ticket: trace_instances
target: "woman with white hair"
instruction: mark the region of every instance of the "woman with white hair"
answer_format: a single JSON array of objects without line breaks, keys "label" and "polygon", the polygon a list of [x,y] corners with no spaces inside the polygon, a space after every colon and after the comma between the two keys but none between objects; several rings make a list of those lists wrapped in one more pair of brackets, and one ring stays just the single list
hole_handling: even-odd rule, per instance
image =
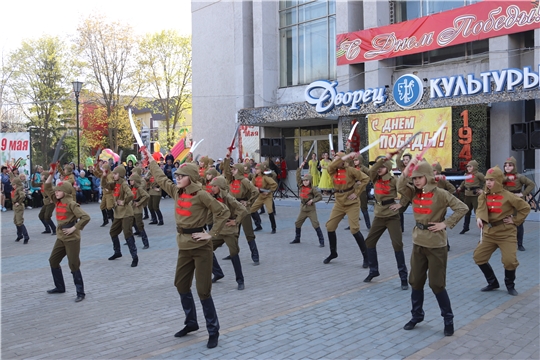
[{"label": "woman with white hair", "polygon": [[79,188],[84,198],[84,202],[86,205],[90,199],[91,201],[92,187],[91,180],[86,177],[86,172],[83,170],[81,170],[79,175],[78,182]]}]

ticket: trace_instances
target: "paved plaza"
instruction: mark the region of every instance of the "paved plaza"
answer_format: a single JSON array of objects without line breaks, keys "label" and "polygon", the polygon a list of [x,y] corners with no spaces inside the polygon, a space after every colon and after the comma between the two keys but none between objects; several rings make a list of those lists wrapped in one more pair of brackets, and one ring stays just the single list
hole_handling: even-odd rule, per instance
[{"label": "paved plaza", "polygon": [[[299,208],[298,200],[276,199],[277,234],[271,235],[268,215],[261,215],[264,230],[256,233],[261,260],[260,266],[253,266],[245,237],[240,237],[241,258],[245,279],[245,290],[237,291],[231,262],[219,260],[226,276],[211,288],[221,327],[219,345],[214,349],[206,349],[207,334],[201,306],[193,286],[200,330],[181,339],[172,335],[183,327],[184,315],[173,281],[177,255],[172,199],[161,201],[165,222],[164,226],[146,225],[151,247],[143,251],[141,237],[135,237],[139,253],[139,267],[130,268],[131,260],[127,246],[123,246],[123,257],[114,261],[106,260],[113,252],[109,233],[110,225],[103,227],[98,203],[82,206],[93,218],[82,233],[81,257],[86,299],[78,304],[74,302],[76,293],[66,259],[62,263],[67,293],[50,295],[45,290],[54,287],[48,261],[55,237],[40,234],[44,229],[38,218],[39,208],[25,211],[25,223],[31,237],[29,244],[16,243],[12,211],[1,213],[2,325],[2,359],[364,359],[368,358],[419,359],[539,359],[539,351],[539,236],[540,232],[539,213],[531,213],[525,225],[525,252],[519,252],[516,285],[519,296],[509,296],[504,287],[504,272],[498,250],[490,261],[502,286],[497,292],[479,292],[487,283],[472,259],[472,253],[480,237],[478,228],[459,236],[462,222],[449,232],[451,248],[448,263],[447,288],[454,312],[455,334],[451,338],[443,336],[443,321],[435,298],[427,284],[425,290],[425,320],[410,332],[401,328],[410,318],[410,291],[401,290],[393,251],[388,234],[383,235],[378,244],[380,275],[370,283],[363,282],[369,271],[362,268],[362,256],[344,220],[337,231],[339,257],[326,266],[322,261],[329,253],[329,247],[319,248],[315,232],[308,221],[303,225],[301,244],[288,244],[294,237],[294,224]],[[413,218],[410,210],[405,216],[404,250],[409,264]],[[319,219],[327,242],[324,224],[329,216],[332,204],[318,203]],[[216,250],[218,260],[227,255],[227,248]],[[361,228],[365,238],[368,234],[362,219]]]}]

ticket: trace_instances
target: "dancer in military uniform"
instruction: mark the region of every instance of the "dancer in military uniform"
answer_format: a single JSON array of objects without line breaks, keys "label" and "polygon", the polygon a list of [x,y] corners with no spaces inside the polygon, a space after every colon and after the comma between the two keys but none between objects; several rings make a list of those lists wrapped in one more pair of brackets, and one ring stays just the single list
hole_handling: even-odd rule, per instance
[{"label": "dancer in military uniform", "polygon": [[[106,184],[113,181],[112,175],[110,171],[110,164],[106,161],[101,161],[101,166],[95,166],[94,175],[101,179],[100,185],[102,189],[102,197],[100,205],[100,209],[102,213],[103,221],[101,227],[105,226],[109,223],[109,219],[114,220],[114,215],[113,211],[114,203],[114,199],[112,191],[107,188]],[[103,179],[104,174],[106,177],[105,182]]]},{"label": "dancer in military uniform", "polygon": [[[139,166],[138,165],[133,168],[132,173],[134,173],[140,176],[141,178],[141,185],[140,187],[146,191],[148,194],[148,187],[145,179],[143,175],[143,169]],[[144,220],[149,218],[148,209],[148,201],[147,200],[146,204],[143,209],[144,209],[144,216],[142,219]]]},{"label": "dancer in military uniform", "polygon": [[59,166],[57,167],[60,177],[58,178],[62,181],[68,181],[73,185],[75,185],[75,177],[73,173],[73,169],[72,165],[68,164],[66,164],[63,169]]},{"label": "dancer in military uniform", "polygon": [[[424,300],[424,285],[429,276],[429,284],[438,302],[444,322],[444,336],[450,336],[454,334],[453,314],[449,297],[446,288],[447,249],[446,238],[446,228],[453,228],[457,223],[467,212],[467,206],[453,195],[438,188],[435,181],[431,165],[424,161],[418,163],[418,159],[413,159],[404,170],[398,180],[398,191],[408,199],[412,200],[413,213],[416,224],[412,233],[413,247],[411,257],[411,267],[409,281],[411,287],[412,319],[404,326],[404,330],[412,330],[416,325],[424,320],[423,304]],[[413,165],[412,180],[414,185],[409,184],[409,169]],[[453,210],[453,214],[445,220],[446,213],[448,206]]]},{"label": "dancer in military uniform", "polygon": [[14,224],[16,225],[17,233],[17,237],[15,241],[17,242],[24,238],[24,244],[27,244],[29,240],[29,236],[26,228],[24,224],[24,216],[26,193],[25,195],[23,184],[19,177],[15,177],[11,182],[12,187],[11,198],[14,214]]},{"label": "dancer in military uniform", "polygon": [[41,192],[43,196],[43,205],[40,210],[38,217],[45,227],[45,231],[42,232],[42,234],[49,234],[56,235],[56,225],[52,219],[52,215],[55,207],[54,203],[44,191],[44,183],[49,175],[49,171],[43,171],[41,174],[42,178],[41,182],[32,181],[32,187],[41,187]]},{"label": "dancer in military uniform", "polygon": [[133,196],[133,201],[132,201],[134,221],[137,229],[142,238],[143,245],[143,249],[149,249],[149,243],[147,233],[145,232],[143,218],[143,209],[147,204],[149,199],[149,195],[144,188],[142,181],[143,181],[140,175],[134,172],[133,172],[129,179],[131,184],[131,188]]},{"label": "dancer in military uniform", "polygon": [[157,225],[159,226],[164,225],[163,217],[162,213],[160,209],[160,203],[162,196],[162,190],[159,185],[155,180],[154,176],[149,172],[146,176],[146,180],[148,188],[148,192],[150,199],[148,203],[148,207],[150,212],[151,218],[150,225]]},{"label": "dancer in military uniform", "polygon": [[276,234],[276,228],[275,215],[273,212],[273,193],[277,188],[277,183],[269,176],[264,173],[267,169],[266,164],[260,163],[256,165],[256,175],[252,181],[253,185],[259,190],[259,195],[251,207],[250,211],[255,221],[256,227],[255,231],[262,230],[262,228],[258,214],[253,216],[264,204],[266,206],[271,224],[272,234]]},{"label": "dancer in military uniform", "polygon": [[[432,163],[432,167],[436,182],[438,187],[447,191],[451,194],[455,194],[456,190],[455,186],[441,176],[442,170],[442,166],[437,162],[433,164]],[[449,239],[447,237],[447,248],[449,252],[450,250]]]},{"label": "dancer in military uniform", "polygon": [[465,217],[462,232],[461,230],[460,234],[464,234],[470,230],[470,221],[473,208],[476,214],[478,203],[478,196],[482,193],[482,189],[484,182],[484,175],[478,171],[478,164],[476,160],[472,160],[466,165],[467,173],[466,175],[470,175],[471,178],[464,180],[460,186],[459,185],[458,191],[462,191],[465,190],[464,195],[464,203],[468,206],[469,210]]},{"label": "dancer in military uniform", "polygon": [[326,265],[333,259],[338,257],[337,250],[337,241],[336,230],[341,220],[347,216],[351,233],[355,239],[362,253],[364,260],[363,267],[367,269],[367,253],[363,235],[360,231],[359,218],[360,207],[359,200],[359,196],[369,182],[369,177],[361,171],[349,166],[345,167],[345,161],[352,159],[359,154],[352,152],[346,155],[342,152],[338,152],[334,160],[328,165],[327,170],[332,179],[335,196],[335,203],[332,209],[329,219],[326,224],[328,235],[330,250],[330,255],[323,261]]},{"label": "dancer in military uniform", "polygon": [[[239,226],[243,218],[248,216],[248,210],[232,196],[228,192],[229,187],[225,178],[221,176],[211,179],[212,194],[216,200],[223,204],[229,209],[230,215],[225,225],[219,233],[216,238],[212,238],[213,249],[214,251],[225,243],[229,250],[230,257],[235,273],[238,291],[245,288],[241,264],[239,256],[238,235],[239,237]],[[213,256],[213,263],[212,272],[214,276],[212,280],[213,283],[224,277],[224,274],[214,253]]]},{"label": "dancer in military uniform", "polygon": [[[212,280],[213,247],[211,239],[218,237],[230,214],[227,208],[202,189],[199,179],[198,169],[195,164],[183,164],[175,171],[176,185],[168,179],[155,161],[151,160],[149,166],[150,171],[156,181],[175,201],[175,218],[178,232],[177,243],[179,248],[175,279],[175,285],[180,296],[183,309],[186,316],[184,328],[176,333],[174,337],[181,337],[199,329],[196,314],[196,310],[191,289],[192,281],[195,274],[197,291],[201,302],[209,335],[207,347],[212,348],[218,346],[219,330],[219,322],[211,294]],[[209,233],[203,231],[208,212],[212,212],[214,216],[214,224]],[[152,160],[151,153],[147,151],[147,157]]]},{"label": "dancer in military uniform", "polygon": [[[365,223],[368,230],[371,228],[371,223],[368,208],[367,186],[360,195],[360,205],[362,214],[364,218]],[[359,155],[358,158],[355,158],[352,165],[355,169],[360,170],[369,176],[369,170],[363,163],[364,159],[362,155]],[[349,230],[350,228],[348,227],[344,230]]]},{"label": "dancer in military uniform", "polygon": [[113,195],[115,202],[114,212],[115,211],[114,219],[109,232],[113,245],[114,254],[108,260],[113,260],[122,257],[119,238],[118,235],[123,232],[125,240],[127,242],[132,259],[131,267],[137,267],[139,259],[137,254],[137,250],[132,229],[133,223],[133,209],[131,203],[133,199],[133,194],[128,184],[125,179],[125,169],[121,164],[113,170],[113,182],[107,182],[107,174],[103,173],[102,182],[109,190],[113,191]]},{"label": "dancer in military uniform", "polygon": [[73,199],[74,191],[72,184],[68,181],[60,181],[54,189],[52,184],[54,172],[54,168],[52,168],[49,173],[44,185],[44,191],[50,199],[54,199],[53,202],[56,208],[56,215],[58,226],[57,239],[53,247],[49,260],[55,288],[47,291],[50,294],[61,293],[65,293],[65,285],[62,270],[60,264],[66,255],[68,259],[68,264],[72,274],[77,296],[75,302],[83,301],[85,297],[83,278],[80,269],[80,250],[81,232],[90,220],[90,216],[80,208],[79,204]]},{"label": "dancer in military uniform", "polygon": [[[241,163],[234,164],[231,168],[230,163],[230,151],[226,156],[223,162],[223,169],[225,178],[229,181],[229,193],[249,211],[251,207],[258,195],[258,190],[249,180],[245,173],[245,165]],[[254,265],[259,265],[260,260],[257,245],[255,241],[256,237],[254,233],[252,220],[252,216],[245,216],[241,221],[240,225],[243,230],[250,249],[252,261],[253,261]],[[260,225],[260,218],[256,212],[259,222]],[[230,257],[226,257],[225,259],[230,259]]]},{"label": "dancer in military uniform", "polygon": [[402,234],[400,224],[399,209],[408,202],[404,197],[399,204],[394,201],[397,197],[396,179],[391,173],[392,164],[391,160],[391,155],[387,153],[387,157],[381,156],[369,170],[369,176],[374,185],[375,207],[375,215],[372,226],[366,239],[367,254],[370,271],[364,282],[371,282],[372,279],[380,275],[378,268],[378,259],[376,247],[378,241],[385,231],[388,230],[394,251],[402,290],[408,290],[407,275],[407,267],[405,261],[405,256],[403,250]]},{"label": "dancer in military uniform", "polygon": [[305,164],[305,160],[296,171],[296,179],[299,190],[299,194],[301,203],[300,212],[295,223],[295,232],[296,232],[294,240],[289,243],[293,244],[300,243],[301,233],[301,228],[306,219],[309,218],[319,240],[319,246],[324,248],[324,237],[321,229],[319,225],[315,203],[322,200],[322,196],[318,188],[311,183],[312,179],[312,174],[307,174],[301,177],[301,171]]},{"label": "dancer in military uniform", "polygon": [[[404,154],[407,148],[404,148],[398,153],[396,163],[397,167],[401,173],[402,174],[404,170],[405,169],[412,158],[412,155],[409,153]],[[410,203],[410,199],[403,199],[406,201],[402,202],[407,204],[401,207],[399,212],[401,229],[402,233],[404,232],[404,214],[406,210],[407,210]]]},{"label": "dancer in military uniform", "polygon": [[485,178],[486,182],[485,191],[478,197],[477,220],[477,225],[482,231],[482,237],[473,254],[473,259],[485,276],[488,285],[480,291],[491,291],[500,287],[494,272],[488,261],[495,250],[500,248],[502,261],[505,271],[505,276],[504,280],[509,294],[514,296],[518,295],[515,287],[516,269],[519,265],[516,254],[517,231],[516,226],[523,224],[531,209],[527,202],[503,188],[504,176],[501,169],[497,166],[488,170]]},{"label": "dancer in military uniform", "polygon": [[[504,174],[506,178],[503,184],[504,188],[524,200],[534,189],[535,183],[524,175],[517,173],[517,168],[516,159],[513,157],[509,157],[504,164]],[[517,243],[519,251],[525,251],[523,245],[524,227],[522,222],[517,228]]]}]

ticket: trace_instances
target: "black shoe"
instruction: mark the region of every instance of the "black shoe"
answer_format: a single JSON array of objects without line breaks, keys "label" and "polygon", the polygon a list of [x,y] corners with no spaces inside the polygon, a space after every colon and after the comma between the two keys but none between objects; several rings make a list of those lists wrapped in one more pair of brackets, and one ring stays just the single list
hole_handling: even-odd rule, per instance
[{"label": "black shoe", "polygon": [[231,258],[229,254],[228,256],[227,256],[221,259],[224,260],[231,260]]},{"label": "black shoe", "polygon": [[65,291],[62,291],[57,288],[53,288],[55,289],[47,290],[48,295],[49,294],[62,293],[65,293]]},{"label": "black shoe", "polygon": [[401,283],[401,289],[404,290],[408,290],[408,284],[407,280],[402,280]]},{"label": "black shoe", "polygon": [[41,233],[42,234],[49,234],[52,232],[50,230],[46,230]]},{"label": "black shoe", "polygon": [[481,289],[481,291],[485,292],[490,291],[492,291],[499,288],[500,287],[498,283],[494,284],[489,284]]},{"label": "black shoe", "polygon": [[128,243],[126,242],[122,245],[128,245]]},{"label": "black shoe", "polygon": [[57,235],[56,234],[56,231],[54,231],[50,234],[53,236]]},{"label": "black shoe", "polygon": [[18,242],[22,239],[24,238],[21,236],[19,237],[17,237],[15,241],[16,242]]},{"label": "black shoe", "polygon": [[412,320],[410,321],[404,325],[403,329],[406,330],[410,330],[414,329],[414,328],[417,323],[412,321]]},{"label": "black shoe", "polygon": [[263,230],[262,226],[258,225],[254,230],[255,231],[259,231]]},{"label": "black shoe", "polygon": [[141,234],[140,232],[134,232],[133,235],[138,236],[142,235]]},{"label": "black shoe", "polygon": [[276,229],[272,229],[271,234],[276,234]]},{"label": "black shoe", "polygon": [[108,260],[116,260],[114,259],[118,258],[122,257],[122,254],[120,253],[115,253],[110,257],[109,256]]},{"label": "black shoe", "polygon": [[224,275],[215,275],[212,279],[212,283],[214,283],[223,278],[224,278]]},{"label": "black shoe", "polygon": [[454,328],[453,324],[449,324],[444,326],[444,335],[447,336],[452,336],[454,333]]},{"label": "black shoe", "polygon": [[350,230],[350,226],[349,226],[344,229],[345,230]]},{"label": "black shoe", "polygon": [[470,230],[468,229],[464,229],[458,234],[464,234]]},{"label": "black shoe", "polygon": [[146,245],[142,248],[144,249],[148,249],[149,247],[149,245]]},{"label": "black shoe", "polygon": [[243,283],[242,283],[238,284],[238,285],[237,289],[240,290],[244,290],[245,287]]},{"label": "black shoe", "polygon": [[254,261],[253,264],[253,266],[257,266],[261,264],[260,263],[259,261]]},{"label": "black shoe", "polygon": [[134,257],[136,258],[133,258],[131,265],[131,267],[137,267],[138,263],[138,257]]},{"label": "black shoe", "polygon": [[518,245],[518,250],[521,251],[525,251],[526,250],[522,245]]},{"label": "black shoe", "polygon": [[372,279],[379,276],[381,274],[377,273],[371,273],[362,281],[367,283],[371,282]]},{"label": "black shoe", "polygon": [[447,249],[448,253],[450,250],[450,246],[451,245],[447,244]]},{"label": "black shoe", "polygon": [[85,296],[83,295],[77,295],[77,299],[76,297],[75,302],[79,302],[83,300],[84,300]]},{"label": "black shoe", "polygon": [[149,219],[149,216],[147,215],[143,217],[143,220]]},{"label": "black shoe", "polygon": [[187,335],[188,333],[196,331],[200,328],[199,327],[198,325],[192,326],[186,325],[184,328],[176,333],[175,333],[174,337],[183,337]]},{"label": "black shoe", "polygon": [[323,248],[321,247],[324,247],[324,243],[320,243],[319,246],[319,247]]},{"label": "black shoe", "polygon": [[207,348],[213,348],[217,347],[218,343],[219,332],[218,334],[210,335],[209,339],[207,343]]},{"label": "black shoe", "polygon": [[337,258],[338,256],[336,252],[336,254],[332,254],[332,252],[327,258],[323,260],[324,265],[325,264],[328,264],[331,260]]},{"label": "black shoe", "polygon": [[154,225],[159,223],[155,220],[151,220],[153,221],[149,222],[149,225]]},{"label": "black shoe", "polygon": [[29,238],[26,239],[25,238],[23,244],[28,244],[28,242]]},{"label": "black shoe", "polygon": [[160,220],[157,225],[160,226],[164,225],[164,224],[163,220]]},{"label": "black shoe", "polygon": [[367,269],[369,267],[369,263],[368,263],[367,259],[364,259],[363,261],[362,268]]},{"label": "black shoe", "polygon": [[104,221],[101,226],[100,224],[100,227],[106,227],[104,226],[108,225],[109,222],[108,221]]},{"label": "black shoe", "polygon": [[300,240],[298,239],[294,239],[294,240],[289,243],[291,244],[295,244],[300,243]]}]

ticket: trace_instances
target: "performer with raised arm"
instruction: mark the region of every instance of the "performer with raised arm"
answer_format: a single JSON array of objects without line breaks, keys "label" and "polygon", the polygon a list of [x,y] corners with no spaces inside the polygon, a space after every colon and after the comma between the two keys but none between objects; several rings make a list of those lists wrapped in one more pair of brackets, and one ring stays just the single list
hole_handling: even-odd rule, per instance
[{"label": "performer with raised arm", "polygon": [[81,232],[90,220],[90,216],[86,212],[81,209],[79,204],[73,199],[74,189],[72,185],[69,181],[60,181],[54,189],[52,183],[55,170],[52,165],[44,185],[44,191],[51,200],[56,208],[57,227],[57,238],[52,250],[49,260],[55,288],[47,291],[50,294],[61,293],[65,293],[65,284],[60,264],[64,257],[67,256],[69,267],[72,273],[77,295],[75,302],[83,301],[85,297],[83,278],[80,269],[80,250]]},{"label": "performer with raised arm", "polygon": [[494,272],[488,261],[495,250],[499,248],[501,252],[501,256],[505,271],[505,276],[504,280],[509,294],[514,296],[518,295],[515,286],[516,269],[519,265],[516,254],[517,231],[516,227],[523,223],[531,210],[529,204],[503,187],[504,176],[499,166],[487,170],[485,190],[478,198],[477,217],[477,226],[482,230],[482,237],[475,250],[472,258],[481,270],[489,284],[480,291],[491,291],[500,287]]},{"label": "performer with raised arm", "polygon": [[[467,206],[454,196],[447,192],[439,189],[435,181],[431,165],[424,161],[420,162],[415,158],[408,163],[398,180],[398,192],[411,201],[416,225],[413,229],[412,239],[413,243],[409,281],[411,286],[412,318],[404,327],[405,330],[412,330],[416,325],[424,320],[423,304],[424,300],[424,285],[429,276],[429,285],[435,295],[444,319],[444,335],[449,336],[454,334],[453,314],[449,297],[446,288],[447,249],[446,238],[446,227],[453,228],[457,223],[467,212]],[[448,206],[453,210],[453,214],[445,219]],[[412,165],[412,180],[414,185],[410,185],[409,169]]]},{"label": "performer with raised arm", "polygon": [[[219,332],[220,328],[216,310],[211,296],[213,252],[212,238],[216,238],[231,215],[228,209],[211,195],[202,189],[197,165],[189,163],[182,164],[175,172],[176,184],[168,179],[155,161],[151,160],[149,166],[150,171],[155,180],[175,201],[175,217],[178,233],[176,238],[179,249],[175,278],[175,285],[180,296],[183,309],[186,316],[184,328],[176,333],[174,337],[181,337],[199,329],[191,286],[195,274],[197,291],[201,302],[209,335],[207,348],[215,348],[218,344]],[[214,225],[208,234],[203,229],[209,211],[214,214]],[[147,149],[148,159],[152,159],[151,154]]]},{"label": "performer with raised arm", "polygon": [[13,206],[14,215],[13,220],[17,230],[17,237],[15,241],[17,242],[24,238],[24,244],[28,244],[29,238],[27,230],[24,224],[24,216],[26,193],[25,195],[23,184],[19,177],[14,177],[11,182],[13,190],[11,192],[11,199]]},{"label": "performer with raised arm", "polygon": [[461,191],[465,190],[464,195],[464,203],[468,206],[469,210],[465,216],[463,228],[460,234],[464,234],[470,230],[470,221],[473,209],[474,209],[475,213],[478,205],[478,196],[482,193],[482,189],[484,182],[484,175],[478,171],[478,162],[474,160],[470,160],[466,167],[467,171],[467,175],[470,175],[471,177],[463,181],[459,187],[457,191]]},{"label": "performer with raised arm", "polygon": [[296,232],[294,240],[289,243],[293,244],[300,243],[301,233],[301,228],[306,219],[309,218],[319,240],[319,247],[324,247],[324,237],[319,224],[315,203],[322,200],[322,196],[318,188],[311,183],[312,179],[312,175],[308,174],[301,176],[302,169],[305,165],[305,160],[296,171],[296,179],[299,190],[299,194],[301,202],[300,212],[295,223],[295,230]]},{"label": "performer with raised arm", "polygon": [[131,189],[133,196],[132,206],[133,206],[134,221],[136,225],[136,228],[142,238],[143,245],[143,249],[149,249],[149,242],[147,234],[144,228],[143,215],[143,209],[147,204],[149,200],[149,195],[144,188],[143,180],[141,176],[133,171],[129,179],[131,185]]},{"label": "performer with raised arm", "polygon": [[327,167],[328,173],[332,178],[335,195],[335,202],[330,215],[329,219],[326,224],[330,249],[330,255],[322,262],[327,264],[333,259],[338,257],[337,250],[337,239],[336,230],[341,220],[347,216],[351,233],[355,239],[363,255],[363,267],[368,268],[367,257],[367,251],[363,236],[360,230],[359,217],[360,209],[359,196],[369,182],[369,177],[361,171],[345,165],[345,161],[352,159],[359,154],[353,152],[346,154],[342,152],[338,152],[335,158]]},{"label": "performer with raised arm", "polygon": [[[277,183],[269,176],[265,174],[267,167],[263,162],[256,165],[255,176],[252,181],[253,185],[259,190],[259,195],[251,207],[250,212],[254,215],[264,204],[266,206],[271,224],[272,234],[276,234],[276,227],[275,216],[273,212],[273,193],[277,188]],[[255,231],[262,230],[259,222]]]},{"label": "performer with raised arm", "polygon": [[42,232],[42,234],[49,234],[56,235],[56,225],[52,219],[52,215],[55,207],[54,202],[44,191],[44,184],[49,175],[49,171],[43,171],[41,174],[41,182],[36,182],[35,179],[32,182],[32,187],[41,187],[41,192],[43,196],[43,205],[40,210],[38,217],[45,227],[45,231]]}]

